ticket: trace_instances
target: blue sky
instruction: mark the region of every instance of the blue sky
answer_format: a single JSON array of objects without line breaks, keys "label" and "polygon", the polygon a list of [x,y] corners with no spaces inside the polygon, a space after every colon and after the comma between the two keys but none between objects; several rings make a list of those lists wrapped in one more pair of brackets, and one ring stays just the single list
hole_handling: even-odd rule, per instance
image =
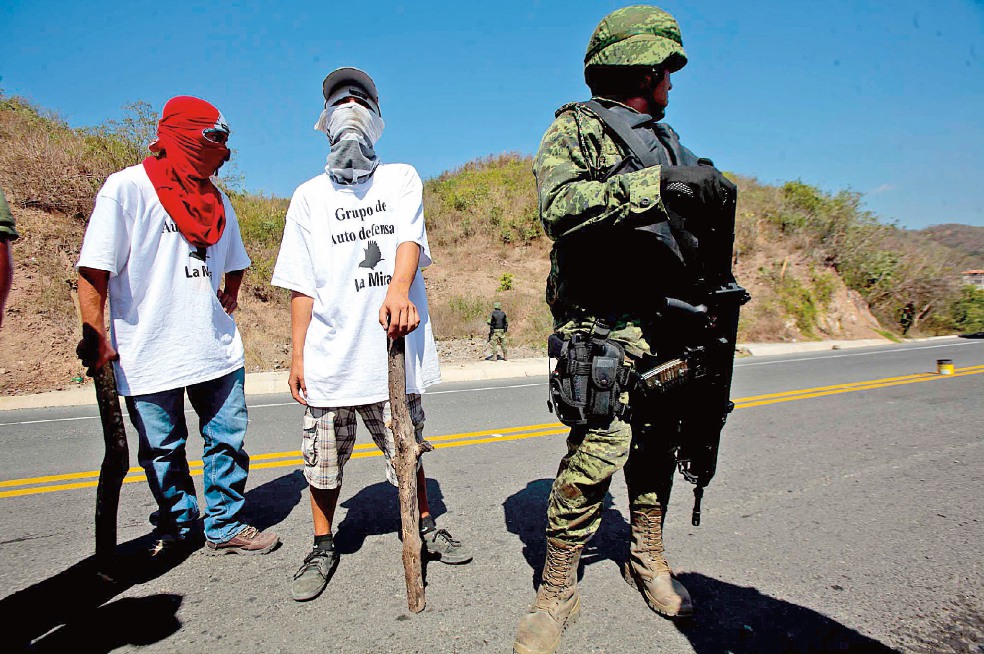
[{"label": "blue sky", "polygon": [[[484,3],[169,2],[164,3],[12,1],[1,10],[0,88],[56,111],[75,127],[120,117],[122,105],[139,99],[159,109],[174,94],[200,95],[218,106],[235,130],[231,142],[248,189],[283,195],[322,170],[328,143],[311,128],[321,110],[321,79],[336,66],[353,65],[369,71],[378,84],[386,129],[377,149],[384,160],[412,163],[425,178],[494,152],[533,153],[557,106],[587,96],[581,66],[585,45],[601,16],[624,3],[551,0]],[[675,76],[667,118],[691,149],[729,170],[771,182],[800,179],[829,190],[848,188],[864,193],[869,210],[912,229],[943,222],[984,223],[984,0],[865,2],[702,1],[661,3],[679,19],[690,64]]]}]

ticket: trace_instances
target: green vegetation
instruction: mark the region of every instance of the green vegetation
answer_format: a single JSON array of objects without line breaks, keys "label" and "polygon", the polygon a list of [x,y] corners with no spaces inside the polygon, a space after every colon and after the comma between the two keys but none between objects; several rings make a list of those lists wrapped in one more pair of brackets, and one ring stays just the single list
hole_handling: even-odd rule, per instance
[{"label": "green vegetation", "polygon": [[803,336],[809,339],[818,339],[817,327],[818,322],[829,306],[837,283],[835,274],[828,270],[811,265],[807,267],[807,275],[799,278],[787,270],[790,259],[786,258],[781,262],[773,262],[771,266],[758,268],[759,278],[769,286],[773,295],[765,300],[770,301],[772,310],[790,318]]},{"label": "green vegetation", "polygon": [[[897,331],[901,308],[912,301],[915,311],[911,333],[984,332],[984,291],[961,286],[959,270],[976,265],[965,257],[977,248],[976,233],[945,225],[947,238],[969,242],[961,253],[927,237],[940,231],[912,232],[882,222],[861,208],[861,196],[848,190],[830,194],[799,180],[771,186],[730,174],[740,188],[736,233],[735,258],[739,280],[751,290],[755,300],[743,310],[740,340],[789,340],[802,338],[845,337],[845,325],[859,338],[878,326],[863,315],[866,301],[888,335]],[[433,327],[437,339],[484,338],[493,300],[501,300],[510,318],[510,339],[516,345],[543,345],[553,322],[543,298],[550,243],[542,233],[529,157],[505,154],[477,160],[424,182],[424,204],[434,264],[426,270]],[[15,249],[22,297],[14,307],[14,322],[20,314],[38,317],[33,325],[58,326],[67,335],[76,327],[69,290],[84,225],[97,190],[110,173],[141,161],[154,134],[157,116],[150,104],[138,102],[125,106],[120,117],[93,128],[71,128],[65,121],[19,98],[0,95],[0,181],[28,228]],[[219,182],[232,200],[253,265],[244,283],[240,316],[250,369],[268,369],[289,360],[289,294],[268,285],[279,248],[288,199],[244,191],[243,176],[227,163]]]},{"label": "green vegetation", "polygon": [[952,317],[954,326],[963,333],[977,333],[984,332],[984,289],[968,285],[965,285],[962,289],[959,297],[954,300],[950,308],[950,313]]},{"label": "green vegetation", "polygon": [[[756,228],[771,227],[792,247],[808,256],[814,265],[837,272],[846,284],[861,295],[882,324],[895,329],[901,308],[910,301],[917,309],[915,329],[930,333],[948,331],[955,325],[954,303],[960,294],[959,272],[962,259],[961,255],[921,234],[880,222],[875,216],[861,208],[861,194],[851,191],[828,193],[800,181],[789,182],[778,188],[760,185],[753,180],[741,180],[740,210],[736,230],[738,248],[746,252],[754,248]],[[784,291],[779,287],[780,295],[793,297],[786,303],[804,334],[802,323],[812,318],[806,296],[793,287]],[[814,291],[820,291],[817,282],[827,289],[812,298],[816,300],[833,288],[831,279],[824,280],[813,275]]]},{"label": "green vegetation", "polygon": [[506,245],[527,245],[543,236],[538,214],[529,158],[514,154],[506,154],[472,162],[456,170],[447,172],[425,183],[425,204],[427,208],[428,229],[437,244],[453,244],[477,234],[483,235]]}]

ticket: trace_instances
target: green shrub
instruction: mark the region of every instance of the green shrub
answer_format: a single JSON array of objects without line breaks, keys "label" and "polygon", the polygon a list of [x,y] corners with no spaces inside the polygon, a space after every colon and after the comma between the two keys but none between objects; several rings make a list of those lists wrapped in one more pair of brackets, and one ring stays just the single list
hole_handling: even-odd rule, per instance
[{"label": "green shrub", "polygon": [[953,303],[950,309],[950,314],[954,321],[955,327],[963,333],[973,333],[984,332],[984,289],[966,284],[961,290],[961,294]]}]

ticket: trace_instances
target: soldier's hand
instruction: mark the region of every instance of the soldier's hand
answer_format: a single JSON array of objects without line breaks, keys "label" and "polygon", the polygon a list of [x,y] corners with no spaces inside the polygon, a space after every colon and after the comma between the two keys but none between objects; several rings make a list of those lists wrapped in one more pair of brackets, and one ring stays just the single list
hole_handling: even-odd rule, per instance
[{"label": "soldier's hand", "polygon": [[718,211],[728,203],[734,201],[737,195],[737,187],[712,165],[698,165],[696,166],[663,166],[661,170],[661,193],[664,205],[669,210],[685,217],[701,210]]},{"label": "soldier's hand", "polygon": [[86,374],[91,377],[108,362],[118,360],[119,356],[110,343],[104,331],[96,330],[92,325],[85,323],[83,327],[83,335],[76,348],[76,354],[88,369]]}]

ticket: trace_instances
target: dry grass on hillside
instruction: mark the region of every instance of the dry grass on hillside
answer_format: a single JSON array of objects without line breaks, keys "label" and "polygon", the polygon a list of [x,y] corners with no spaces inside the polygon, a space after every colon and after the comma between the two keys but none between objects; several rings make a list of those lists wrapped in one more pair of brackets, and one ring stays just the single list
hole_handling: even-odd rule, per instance
[{"label": "dry grass on hillside", "polygon": [[738,341],[753,342],[814,340],[821,338],[847,339],[878,337],[879,324],[858,292],[848,289],[833,268],[815,257],[808,240],[794,235],[784,235],[773,219],[773,214],[781,210],[784,202],[782,188],[758,184],[754,179],[735,177],[740,189],[736,221],[735,274],[739,281],[752,295],[753,301],[742,309]]},{"label": "dry grass on hillside", "polygon": [[528,157],[509,154],[473,162],[425,183],[424,200],[430,241],[434,262],[425,272],[435,333],[438,339],[483,338],[488,334],[486,322],[494,301],[500,301],[510,320],[509,336],[513,343],[542,348],[553,322],[543,299],[545,279],[549,270],[549,243],[542,233],[536,207],[535,187]]},{"label": "dry grass on hillside", "polygon": [[[34,209],[16,209],[17,227],[22,237],[13,243],[15,275],[3,328],[0,332],[0,393],[5,394],[42,391],[72,387],[83,371],[74,352],[80,333],[71,289],[75,279],[73,265],[77,258],[84,228],[80,222],[59,217]],[[11,194],[14,203],[19,197]]]},{"label": "dry grass on hillside", "polygon": [[[952,285],[953,251],[879,222],[860,209],[860,197],[847,191],[831,195],[797,181],[773,187],[748,178],[737,178],[740,192],[736,230],[736,274],[755,299],[743,309],[739,340],[764,341],[875,336],[879,326],[868,305],[885,325],[892,325],[896,309],[908,301],[916,302],[921,314],[918,329],[931,331],[984,323],[984,297],[961,297]],[[71,385],[80,370],[73,354],[78,328],[69,287],[75,276],[73,267],[95,192],[109,173],[140,161],[154,116],[146,103],[131,104],[124,118],[93,129],[75,129],[20,100],[0,95],[0,184],[8,193],[24,237],[14,245],[16,271],[14,288],[0,341],[0,387],[4,393],[32,392]],[[441,352],[474,357],[487,333],[486,321],[494,301],[500,301],[510,318],[510,341],[524,354],[541,354],[552,320],[543,297],[550,245],[540,226],[530,159],[513,153],[480,159],[424,183],[424,208],[434,263],[425,271],[434,330]],[[249,371],[287,367],[290,358],[288,293],[269,285],[283,229],[287,200],[233,190],[229,191],[253,265],[244,282],[237,319],[241,328]]]},{"label": "dry grass on hillside", "polygon": [[96,131],[72,129],[56,116],[46,114],[19,98],[0,96],[0,179],[6,192],[14,196],[19,206],[66,214],[77,219],[83,219],[91,210],[95,193],[109,174],[134,163],[132,146],[120,138]]}]

